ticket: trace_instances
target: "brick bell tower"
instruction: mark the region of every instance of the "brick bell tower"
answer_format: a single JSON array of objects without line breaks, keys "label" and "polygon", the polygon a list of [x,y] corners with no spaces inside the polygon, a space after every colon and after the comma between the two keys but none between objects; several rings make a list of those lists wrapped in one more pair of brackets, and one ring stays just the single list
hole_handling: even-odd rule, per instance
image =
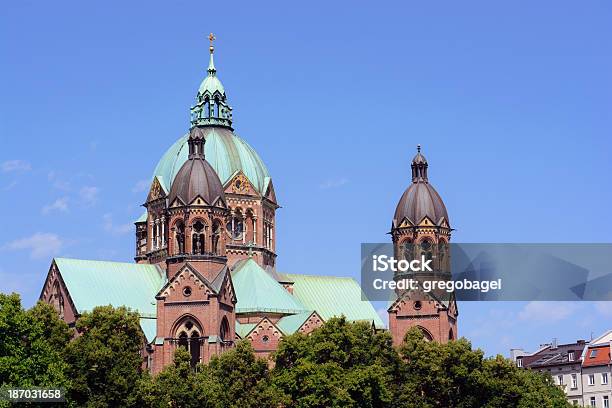
[{"label": "brick bell tower", "polygon": [[204,151],[205,139],[203,130],[197,126],[191,128],[188,141],[189,156],[174,179],[168,198],[168,207],[165,212],[169,231],[167,245],[166,270],[168,282],[157,294],[157,338],[152,350],[153,372],[158,372],[166,365],[171,363],[175,348],[181,345],[190,352],[193,365],[202,362],[232,346],[235,335],[235,306],[236,298],[227,264],[226,249],[227,235],[222,230],[230,218],[230,214],[220,179],[210,164],[205,160]]},{"label": "brick bell tower", "polygon": [[[391,232],[394,249],[394,258],[399,259],[419,259],[423,256],[432,260],[433,272],[413,272],[396,274],[395,280],[410,278],[420,280],[450,280],[450,260],[449,243],[452,230],[446,208],[440,196],[430,183],[428,177],[428,163],[418,144],[417,152],[412,161],[412,182],[403,194],[397,206],[392,223]],[[457,320],[458,312],[454,293],[440,292],[428,292],[404,290],[396,292],[396,298],[389,308],[389,327],[395,345],[401,344],[406,333],[411,328],[417,326],[422,330],[426,339],[443,343],[457,338]]]}]

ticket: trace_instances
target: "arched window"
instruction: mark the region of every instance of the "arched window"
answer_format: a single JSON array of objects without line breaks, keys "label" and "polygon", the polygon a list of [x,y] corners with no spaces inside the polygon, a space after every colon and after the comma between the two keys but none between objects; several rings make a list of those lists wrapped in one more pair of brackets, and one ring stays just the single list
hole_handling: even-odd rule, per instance
[{"label": "arched window", "polygon": [[176,246],[175,253],[180,254],[186,253],[185,252],[185,229],[184,225],[182,221],[179,221],[176,225],[176,229],[175,236]]},{"label": "arched window", "polygon": [[178,341],[178,346],[182,347],[190,353],[191,357],[191,366],[194,367],[200,362],[201,351],[200,347],[201,333],[202,331],[194,320],[190,318],[186,318],[181,322],[176,331],[176,337]]},{"label": "arched window", "polygon": [[433,259],[433,246],[431,240],[427,239],[425,239],[420,243],[421,253],[426,258],[424,259],[429,260]]},{"label": "arched window", "polygon": [[215,97],[214,108],[214,117],[218,118],[219,116],[219,101],[218,97]]},{"label": "arched window", "polygon": [[219,255],[219,245],[220,233],[221,227],[218,221],[215,221],[213,225],[212,232],[211,240],[212,248],[212,253],[216,255]]},{"label": "arched window", "polygon": [[232,240],[237,240],[242,239],[244,232],[244,222],[241,210],[237,210],[235,214],[227,224],[227,230]]},{"label": "arched window", "polygon": [[206,97],[203,109],[203,117],[205,118],[209,118],[210,116],[210,104],[209,99],[210,98]]},{"label": "arched window", "polygon": [[451,341],[449,340],[454,340],[455,338],[454,339],[454,334],[452,328],[449,331],[449,335],[448,340]]},{"label": "arched window", "polygon": [[413,245],[410,239],[409,239],[405,241],[404,241],[401,246],[401,256],[403,256],[403,259],[409,261],[415,258],[414,257]]},{"label": "arched window", "polygon": [[423,339],[426,341],[433,341],[433,337],[429,331],[424,328],[420,326],[417,326],[421,331],[423,334]]},{"label": "arched window", "polygon": [[193,224],[192,241],[192,254],[205,254],[205,237],[204,230],[205,228],[203,223],[198,220]]},{"label": "arched window", "polygon": [[438,244],[438,250],[437,257],[440,271],[445,272],[449,272],[450,270],[448,258],[448,244],[445,240],[440,240]]},{"label": "arched window", "polygon": [[229,337],[230,333],[230,330],[228,321],[227,317],[224,316],[221,323],[220,330],[220,337],[222,342],[227,342],[231,340]]}]

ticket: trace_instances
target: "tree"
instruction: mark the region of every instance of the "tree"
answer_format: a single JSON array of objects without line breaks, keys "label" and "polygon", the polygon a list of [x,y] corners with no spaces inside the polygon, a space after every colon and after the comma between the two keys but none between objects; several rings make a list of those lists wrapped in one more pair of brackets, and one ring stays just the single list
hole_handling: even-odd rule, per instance
[{"label": "tree", "polygon": [[[281,404],[283,396],[280,392],[271,386],[270,379],[270,374],[267,361],[256,357],[249,341],[239,341],[234,348],[212,359],[208,367],[199,371],[197,375],[198,384],[208,384],[213,386],[216,391],[216,398],[221,407],[258,408],[276,408]],[[200,385],[199,389],[204,388]]]},{"label": "tree", "polygon": [[40,302],[27,311],[22,308],[19,295],[15,294],[8,295],[0,293],[0,385],[9,385],[15,387],[30,387],[34,386],[45,387],[66,387],[69,382],[66,375],[67,365],[64,361],[64,353],[72,333],[65,322],[61,321],[56,312],[50,305]]},{"label": "tree", "polygon": [[68,397],[80,406],[98,407],[117,406],[129,406],[135,397],[134,390],[139,381],[141,374],[142,357],[140,353],[144,344],[144,338],[140,327],[138,314],[123,307],[116,308],[105,306],[94,308],[92,312],[83,314],[77,321],[78,337],[68,345],[66,356],[66,360],[69,365],[69,373],[72,383],[68,391]]},{"label": "tree", "polygon": [[[396,407],[441,407],[473,408],[482,407],[492,408],[513,407],[569,407],[563,391],[554,385],[549,377],[527,370],[520,369],[510,361],[501,356],[485,359],[481,350],[472,350],[471,345],[465,338],[443,344],[425,341],[419,328],[413,328],[407,334],[398,352],[404,363],[401,371],[402,385],[396,400]],[[408,394],[419,398],[405,398]]]},{"label": "tree", "polygon": [[378,407],[387,406],[391,400],[392,390],[398,382],[395,375],[401,362],[392,346],[391,338],[388,333],[376,333],[368,323],[348,323],[345,317],[331,319],[307,336],[299,333],[287,337],[280,343],[278,351],[274,355],[275,367],[273,371],[273,383],[286,394],[290,401],[286,406],[293,407]]}]

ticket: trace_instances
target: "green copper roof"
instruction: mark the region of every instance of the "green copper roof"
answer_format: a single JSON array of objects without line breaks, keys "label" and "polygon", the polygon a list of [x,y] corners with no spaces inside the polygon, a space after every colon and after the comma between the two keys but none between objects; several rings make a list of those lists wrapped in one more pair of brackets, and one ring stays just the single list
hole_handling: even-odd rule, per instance
[{"label": "green copper roof", "polygon": [[261,312],[292,313],[304,312],[307,309],[288,292],[273,278],[265,271],[251,258],[241,261],[239,261],[232,272],[232,278],[237,298],[236,313]]},{"label": "green copper roof", "polygon": [[256,325],[255,323],[240,323],[236,320],[235,329],[237,334],[243,339],[249,334]]},{"label": "green copper roof", "polygon": [[148,343],[153,342],[156,336],[157,327],[155,318],[140,318],[140,325],[143,332]]},{"label": "green copper roof", "polygon": [[325,321],[334,316],[344,315],[349,321],[367,321],[374,322],[376,328],[384,329],[384,324],[370,302],[366,300],[359,285],[354,279],[343,277],[322,276],[293,274],[284,274],[288,279],[294,282],[293,294],[306,308],[316,311]]},{"label": "green copper roof", "polygon": [[[224,185],[239,171],[242,171],[260,194],[265,194],[270,180],[270,176],[265,165],[253,148],[227,128],[205,127],[205,158],[210,163]],[[161,183],[166,191],[170,191],[171,185],[177,173],[188,157],[188,135],[184,135],[167,150],[155,168],[154,175],[159,177]]]},{"label": "green copper roof", "polygon": [[208,74],[206,78],[202,82],[198,90],[198,94],[205,94],[207,91],[212,96],[216,92],[224,96],[225,91],[223,86],[219,80],[216,75],[216,69],[214,65],[214,55],[211,51],[209,65],[207,70]]},{"label": "green copper roof", "polygon": [[306,311],[301,313],[282,317],[277,323],[277,325],[281,330],[284,334],[289,335],[295,333],[310,316],[312,315],[313,311]]},{"label": "green copper roof", "polygon": [[142,212],[144,213],[134,222],[137,223],[146,222],[148,217],[148,215],[147,211]]},{"label": "green copper roof", "polygon": [[156,305],[155,296],[165,282],[165,275],[161,269],[155,265],[83,260],[60,258],[55,258],[54,260],[78,312],[91,311],[94,307],[104,305],[111,305],[115,307],[125,306],[140,313],[142,317],[156,317]]}]

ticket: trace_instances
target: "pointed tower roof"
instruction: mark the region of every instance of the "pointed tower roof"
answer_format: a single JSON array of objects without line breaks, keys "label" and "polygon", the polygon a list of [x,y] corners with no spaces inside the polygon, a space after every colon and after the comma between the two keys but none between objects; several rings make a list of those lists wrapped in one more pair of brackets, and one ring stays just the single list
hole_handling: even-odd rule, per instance
[{"label": "pointed tower roof", "polygon": [[210,58],[207,71],[207,75],[201,83],[196,98],[196,103],[191,109],[191,126],[214,126],[227,127],[231,129],[232,119],[232,108],[228,103],[224,87],[217,76],[217,70],[214,63],[214,47],[213,43],[216,38],[211,32],[208,38],[210,41]]},{"label": "pointed tower roof", "polygon": [[437,225],[444,218],[448,224],[450,223],[445,205],[441,197],[429,182],[427,173],[428,167],[428,163],[425,157],[421,152],[421,146],[417,144],[417,153],[412,160],[411,166],[412,174],[412,182],[405,191],[397,205],[392,226],[395,227],[401,223],[404,218],[410,220],[412,224],[418,224],[426,216]]},{"label": "pointed tower roof", "polygon": [[205,145],[205,138],[202,129],[198,128],[193,128],[190,133],[188,141],[189,147],[189,154],[188,159],[183,165],[177,174],[173,182],[169,196],[169,203],[173,203],[178,198],[186,205],[191,204],[198,196],[202,199],[209,205],[214,205],[220,197],[225,202],[224,190],[219,177],[213,168],[205,159],[204,147]]}]

